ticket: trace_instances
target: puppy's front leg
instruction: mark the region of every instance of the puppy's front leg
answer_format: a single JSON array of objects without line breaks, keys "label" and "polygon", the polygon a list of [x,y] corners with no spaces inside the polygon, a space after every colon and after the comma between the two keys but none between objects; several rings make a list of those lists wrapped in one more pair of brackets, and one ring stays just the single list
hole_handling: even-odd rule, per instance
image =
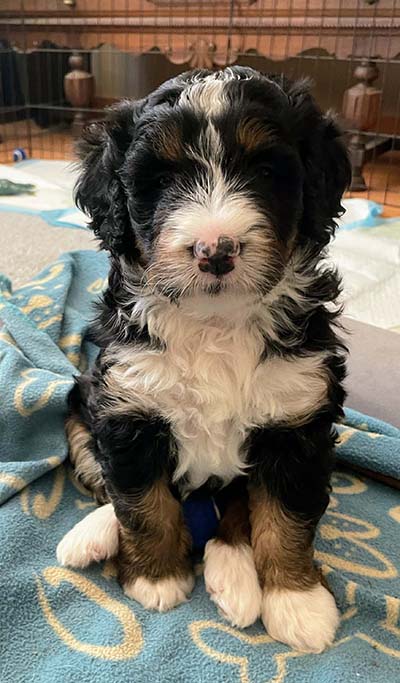
[{"label": "puppy's front leg", "polygon": [[120,537],[118,561],[119,567],[119,579],[126,594],[147,608],[165,611],[184,601],[194,586],[190,560],[190,535],[184,523],[181,505],[172,493],[167,481],[167,471],[169,467],[170,433],[163,421],[154,418],[142,419],[130,416],[110,418],[101,424],[97,434],[97,442],[107,489],[111,497],[120,526]]},{"label": "puppy's front leg", "polygon": [[254,557],[263,592],[262,607],[262,618],[267,631],[275,639],[283,642],[298,650],[309,652],[320,652],[332,644],[339,621],[339,615],[333,596],[322,584],[313,560],[313,543],[316,525],[328,502],[329,479],[331,455],[331,438],[329,426],[321,432],[313,433],[312,426],[290,430],[262,430],[256,435],[252,455],[257,463],[249,490],[249,501]]}]

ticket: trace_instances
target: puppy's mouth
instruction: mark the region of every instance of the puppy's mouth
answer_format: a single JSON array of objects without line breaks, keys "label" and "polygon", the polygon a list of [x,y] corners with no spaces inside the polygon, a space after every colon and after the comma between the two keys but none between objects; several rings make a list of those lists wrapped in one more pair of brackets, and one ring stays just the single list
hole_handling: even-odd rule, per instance
[{"label": "puppy's mouth", "polygon": [[221,278],[215,278],[214,281],[203,285],[202,291],[207,294],[211,296],[216,296],[221,292],[227,289],[226,279],[224,280]]},{"label": "puppy's mouth", "polygon": [[[236,265],[224,263],[222,267],[224,272],[220,272],[217,266],[212,265],[212,270],[206,266],[210,264],[201,264],[199,267],[198,281],[200,290],[204,293],[214,296],[222,292],[238,286],[238,275]],[[233,267],[228,269],[229,265],[233,265]],[[202,268],[206,265],[205,269]]]},{"label": "puppy's mouth", "polygon": [[175,300],[189,297],[196,294],[204,294],[214,297],[223,292],[240,288],[239,264],[230,262],[230,259],[201,259],[197,262],[192,259],[190,263],[183,261],[176,263],[174,268],[171,262],[165,263],[154,263],[146,271],[146,276],[142,282],[153,290]]}]

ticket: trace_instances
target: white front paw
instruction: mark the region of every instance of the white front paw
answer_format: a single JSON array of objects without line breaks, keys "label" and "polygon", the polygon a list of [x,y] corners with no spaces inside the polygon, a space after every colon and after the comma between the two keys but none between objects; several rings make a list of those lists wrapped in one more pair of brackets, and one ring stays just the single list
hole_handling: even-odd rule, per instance
[{"label": "white front paw", "polygon": [[206,544],[204,559],[204,576],[206,588],[212,601],[217,605],[222,616],[228,620],[232,625],[243,628],[253,624],[260,615],[262,594],[259,584],[251,547],[246,544],[231,546],[214,538]]},{"label": "white front paw", "polygon": [[140,603],[144,608],[155,610],[162,612],[167,611],[186,601],[194,586],[194,578],[191,574],[185,577],[170,577],[153,581],[143,576],[140,576],[132,581],[124,584],[123,588],[126,595]]},{"label": "white front paw", "polygon": [[78,568],[84,568],[93,562],[97,562],[114,556],[118,553],[119,537],[119,526],[112,504],[107,504],[96,509],[74,526],[63,538],[57,547],[56,553],[59,563],[63,565]]},{"label": "white front paw", "polygon": [[295,590],[273,589],[269,592],[264,592],[262,604],[262,620],[269,635],[276,640],[284,643],[299,651],[319,653],[333,643],[336,630],[339,624],[339,613],[333,597],[326,588],[318,584],[309,590]]}]

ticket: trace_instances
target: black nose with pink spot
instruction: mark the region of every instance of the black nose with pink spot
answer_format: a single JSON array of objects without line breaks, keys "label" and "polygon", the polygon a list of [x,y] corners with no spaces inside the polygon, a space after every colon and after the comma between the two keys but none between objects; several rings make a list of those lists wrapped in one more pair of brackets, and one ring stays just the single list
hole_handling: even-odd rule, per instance
[{"label": "black nose with pink spot", "polygon": [[235,258],[240,254],[240,243],[238,239],[227,236],[220,236],[217,241],[209,242],[205,242],[200,240],[196,242],[193,248],[193,254],[198,260],[199,269],[203,272],[208,272],[218,277],[228,273],[234,269],[235,265]]}]

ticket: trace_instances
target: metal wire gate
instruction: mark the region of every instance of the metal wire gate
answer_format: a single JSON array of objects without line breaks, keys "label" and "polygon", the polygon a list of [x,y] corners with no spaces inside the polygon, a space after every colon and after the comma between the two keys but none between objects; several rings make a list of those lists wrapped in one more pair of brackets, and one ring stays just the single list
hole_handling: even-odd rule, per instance
[{"label": "metal wire gate", "polygon": [[0,0],[0,162],[8,163],[17,155],[39,158],[69,158],[72,154],[72,140],[87,120],[101,117],[105,106],[123,97],[141,97],[166,78],[193,67],[219,68],[232,63],[246,64],[267,72],[283,72],[291,77],[310,76],[315,84],[315,94],[323,108],[337,110],[347,131],[353,166],[353,191],[400,209],[400,0],[222,0],[218,2],[187,0]]}]

